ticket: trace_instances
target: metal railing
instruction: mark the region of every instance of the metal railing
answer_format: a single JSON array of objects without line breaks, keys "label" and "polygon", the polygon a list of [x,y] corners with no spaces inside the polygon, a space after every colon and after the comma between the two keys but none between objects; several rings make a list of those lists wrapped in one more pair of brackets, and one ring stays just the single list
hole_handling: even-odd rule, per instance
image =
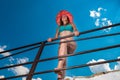
[{"label": "metal railing", "polygon": [[[4,69],[9,68],[15,67],[23,65],[32,64],[32,66],[28,74],[21,75],[8,77],[0,79],[1,80],[6,80],[16,78],[27,76],[26,80],[32,80],[32,77],[33,75],[42,74],[53,72],[54,72],[54,70],[50,70],[39,72],[35,72],[36,67],[39,62],[43,62],[56,59],[64,57],[76,56],[79,55],[86,54],[99,51],[110,49],[116,48],[120,47],[120,44],[112,45],[113,46],[108,46],[100,48],[98,48],[90,50],[83,51],[74,53],[75,54],[69,54],[62,56],[57,56],[49,58],[44,59],[40,59],[40,57],[45,46],[53,45],[56,44],[68,42],[75,41],[80,41],[99,38],[105,37],[116,36],[120,35],[120,32],[116,32],[118,33],[108,34],[96,36],[93,36],[84,38],[80,38],[75,40],[71,40],[62,42],[55,42],[47,43],[47,40],[32,44],[27,45],[12,49],[0,52],[0,54],[4,54],[3,53],[19,50],[24,49],[26,49],[15,53],[8,56],[7,56],[0,58],[0,60],[5,59],[9,57],[21,54],[24,52],[26,52],[34,49],[39,48],[39,50],[34,60],[35,61],[23,63],[19,64],[13,65],[2,67],[0,67],[0,70]],[[90,66],[101,64],[113,62],[120,61],[120,59],[112,59],[114,60],[109,60],[95,63],[85,64],[74,66],[69,67],[67,68],[63,68],[59,70],[67,70],[72,69],[85,67]],[[99,28],[89,30],[81,32],[80,33],[79,35],[81,35],[94,32],[97,31],[105,29],[112,27],[119,27],[120,25],[120,23],[116,23],[118,24],[114,24],[112,25],[106,26]],[[72,37],[75,35],[73,34],[71,35],[70,35],[63,37],[58,38],[54,38],[53,41],[59,40],[65,38]]]}]

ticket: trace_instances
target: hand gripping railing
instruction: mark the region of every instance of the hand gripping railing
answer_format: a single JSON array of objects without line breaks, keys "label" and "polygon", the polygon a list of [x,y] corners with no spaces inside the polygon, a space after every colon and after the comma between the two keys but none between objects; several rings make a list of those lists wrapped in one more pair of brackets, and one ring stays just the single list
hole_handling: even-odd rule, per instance
[{"label": "hand gripping railing", "polygon": [[[108,26],[100,27],[102,28],[97,28],[89,30],[88,30],[81,32],[80,31],[80,35],[81,35],[93,32],[105,29],[112,27],[116,27],[120,26],[120,23],[116,23],[118,24],[113,24]],[[38,45],[42,43],[42,42],[46,42],[47,41],[42,41],[37,43],[36,43],[23,46],[16,48],[15,48],[8,50],[0,52],[0,54],[7,52],[9,52],[21,49],[29,47]],[[75,35],[73,34],[71,35],[70,35],[58,38],[54,38],[53,41],[61,39],[71,37]]]},{"label": "hand gripping railing", "polygon": [[[55,45],[56,44],[69,42],[76,41],[81,41],[93,39],[107,37],[111,37],[109,36],[113,37],[111,36],[117,36],[118,35],[119,37],[120,33],[120,32],[115,33],[109,34],[108,34],[96,36],[92,36],[83,38],[79,38],[74,40],[69,40],[65,41],[57,42],[46,43],[45,46]],[[0,58],[0,60],[5,59],[9,57],[13,56],[24,53],[25,52],[35,49],[40,47],[40,45],[26,49],[22,51],[17,52],[7,56],[3,57]]]},{"label": "hand gripping railing", "polygon": [[[50,70],[41,72],[36,72],[36,73],[34,72],[38,62],[48,61],[49,60],[58,59],[60,57],[66,57],[78,55],[83,54],[94,52],[103,50],[115,48],[120,47],[120,44],[106,47],[102,48],[101,48],[90,50],[85,51],[76,53],[77,54],[72,54],[63,56],[59,56],[46,59],[42,59],[42,60],[39,59],[41,55],[42,51],[45,45],[46,46],[56,44],[59,42],[54,42],[46,44],[47,42],[48,41],[43,41],[41,42],[36,43],[28,45],[27,45],[20,47],[8,50],[1,52],[0,53],[1,54],[6,52],[15,51],[20,49],[27,48],[32,46],[36,46],[37,47],[33,47],[29,49],[24,50],[8,56],[1,58],[0,59],[4,59],[8,57],[23,53],[24,52],[40,47],[39,51],[38,52],[34,61],[35,62],[30,62],[14,65],[10,66],[2,67],[0,69],[11,68],[9,67],[14,67],[27,64],[32,64],[32,66],[30,70],[29,74],[22,75],[9,77],[7,78],[3,78],[6,79],[10,79],[19,77],[28,76],[26,80],[31,80],[33,75],[46,73],[53,72],[54,72],[54,70]],[[117,59],[113,60],[109,60],[105,62],[89,64],[79,65],[81,66],[75,66],[69,67],[65,69],[66,68],[60,69],[63,70],[72,69],[76,68],[80,67],[79,68],[93,65],[102,64],[108,62],[120,61],[118,60],[120,59]],[[94,29],[85,31],[84,32],[80,32],[80,35],[89,33],[97,31],[111,27],[115,27],[120,25],[120,23],[116,24],[114,24],[112,25],[106,26],[99,28]],[[74,41],[76,41],[85,40],[104,37],[118,35],[120,34],[119,32],[117,33],[109,34],[105,35],[95,36],[84,38],[78,39]],[[61,39],[71,37],[75,35],[73,34],[71,35],[59,38],[54,38],[53,41]],[[2,79],[0,79],[0,80],[4,80]],[[67,42],[69,41],[64,41]]]},{"label": "hand gripping railing", "polygon": [[[5,58],[19,54],[23,53],[24,52],[28,52],[26,51],[32,50],[36,48],[41,47],[36,45],[39,45],[43,42],[48,42],[46,41],[42,41],[37,43],[36,43],[23,46],[16,48],[15,48],[8,50],[0,52],[0,54],[7,52],[15,51],[21,49],[26,48],[30,48],[25,50],[24,50],[13,54],[8,56],[6,56],[2,58],[0,58],[0,60]],[[104,29],[106,29],[112,27],[116,27],[120,25],[120,23],[116,23],[118,24],[114,24],[112,25],[106,26],[99,28],[89,30],[82,32],[80,32],[80,35],[89,33],[97,31]],[[97,38],[109,36],[119,35],[119,31],[118,33],[110,34],[105,35],[95,36],[84,38],[80,39],[82,38],[75,40],[78,41],[85,40]],[[65,38],[74,36],[74,34],[70,35],[64,37],[58,38],[54,38],[53,41]],[[46,45],[51,45],[59,43],[60,42],[53,42],[53,44],[48,44]],[[34,47],[31,46],[35,46],[36,47]],[[28,47],[32,47],[33,48],[31,48]],[[67,42],[66,40],[65,42]]]}]

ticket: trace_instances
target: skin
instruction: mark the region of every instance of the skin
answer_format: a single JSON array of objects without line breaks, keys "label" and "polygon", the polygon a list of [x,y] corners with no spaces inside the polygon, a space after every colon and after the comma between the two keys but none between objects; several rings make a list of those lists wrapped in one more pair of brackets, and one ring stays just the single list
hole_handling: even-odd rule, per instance
[{"label": "skin", "polygon": [[[68,43],[60,43],[59,51],[58,52],[58,56],[63,56],[67,54],[68,54],[68,49],[69,49],[69,52],[73,53],[76,48],[76,43],[74,42],[70,42]],[[66,68],[66,58],[59,58],[59,60],[57,68],[55,68],[57,75],[58,73],[58,78],[61,78],[57,80],[62,80],[63,79],[65,75],[65,71],[57,71],[57,70],[62,68]],[[58,29],[56,31],[55,38],[58,38],[59,35],[61,37],[73,34],[76,36],[80,35],[79,34],[79,32],[77,30],[75,25],[73,24],[75,23],[71,23],[71,24],[73,28],[74,32],[66,31],[64,31],[59,34]],[[65,26],[68,24],[68,19],[66,15],[63,15],[61,19],[63,23],[64,27]],[[61,39],[60,42],[64,41],[73,40],[73,37],[68,37],[70,38]],[[70,44],[72,45],[72,50],[71,48],[70,50],[67,45]],[[49,38],[48,41],[49,42],[51,42],[53,38]]]}]

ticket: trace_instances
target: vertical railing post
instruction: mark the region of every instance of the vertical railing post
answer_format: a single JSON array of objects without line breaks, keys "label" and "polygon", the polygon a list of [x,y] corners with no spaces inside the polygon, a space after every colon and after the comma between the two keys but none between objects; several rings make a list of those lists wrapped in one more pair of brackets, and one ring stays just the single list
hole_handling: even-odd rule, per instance
[{"label": "vertical railing post", "polygon": [[45,42],[42,42],[38,52],[35,58],[31,68],[27,77],[26,80],[32,80],[33,74],[35,70],[39,60],[41,55],[44,48],[45,44],[47,41],[43,41]]}]

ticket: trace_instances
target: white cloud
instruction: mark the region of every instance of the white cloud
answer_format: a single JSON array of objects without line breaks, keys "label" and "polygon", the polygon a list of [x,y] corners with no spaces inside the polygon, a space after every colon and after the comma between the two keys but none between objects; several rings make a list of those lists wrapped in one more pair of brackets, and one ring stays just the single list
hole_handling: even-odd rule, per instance
[{"label": "white cloud", "polygon": [[[40,78],[35,78],[37,79],[33,78],[31,79],[34,80],[43,80]],[[23,77],[22,80],[26,80],[26,77]]]},{"label": "white cloud", "polygon": [[15,67],[10,69],[13,73],[17,75],[21,75],[29,73],[29,69],[27,67],[21,66],[17,66],[19,67]]},{"label": "white cloud", "polygon": [[[119,64],[115,65],[114,70],[120,70],[120,61],[116,62]],[[117,58],[120,59],[120,57]]]},{"label": "white cloud", "polygon": [[[8,69],[8,70],[12,71],[15,75],[19,75],[28,74],[29,73],[29,69],[27,67],[23,66],[20,66],[16,67]],[[16,58],[16,59],[12,57],[9,58],[10,64],[8,65],[15,65],[12,63],[22,64],[20,63],[25,63],[29,61],[29,58],[25,57],[26,58]],[[5,44],[4,46],[0,46],[0,52],[5,51],[5,49],[7,46]],[[6,56],[9,56],[10,54],[11,53],[7,52],[0,55]],[[35,78],[37,79],[33,78],[31,79],[34,80],[43,80],[40,78]],[[6,76],[0,75],[0,78],[4,78]],[[22,80],[26,80],[25,76],[24,78],[23,76]]]},{"label": "white cloud", "polygon": [[98,18],[101,17],[101,12],[102,10],[105,11],[107,10],[101,7],[99,7],[97,11],[95,10],[90,10],[90,17],[94,18]]},{"label": "white cloud", "polygon": [[[119,80],[120,78],[120,71],[113,71],[110,67],[109,64],[110,63],[107,63],[98,65],[91,66],[89,67],[92,73],[96,74],[95,75],[89,76],[82,76],[68,77],[68,80]],[[94,60],[89,61],[87,64],[99,62],[103,61],[107,61],[103,59],[96,60],[92,59]],[[115,66],[114,70],[120,70],[120,61],[116,62],[119,64],[116,65]],[[100,73],[101,72],[109,72],[105,74],[97,74],[95,73]],[[120,59],[120,57],[117,58]]]},{"label": "white cloud", "polygon": [[[21,75],[28,74],[29,73],[29,69],[27,67],[23,66],[19,66],[17,67],[12,68],[8,69],[10,70],[16,75]],[[25,63],[29,61],[29,58],[25,57],[26,58],[16,58],[18,59],[11,58],[11,60],[12,62],[16,60],[17,62],[17,64]],[[32,78],[32,80],[43,80],[40,78]],[[26,80],[26,77],[23,77],[22,80]],[[13,65],[12,63],[11,65]]]},{"label": "white cloud", "polygon": [[[7,47],[5,44],[4,46],[0,46],[0,52],[1,52],[5,51],[5,47],[6,49]],[[5,57],[6,56],[8,56],[12,54],[10,52],[6,52],[1,54],[1,55]],[[12,63],[13,60],[14,62],[14,58],[13,57],[9,57],[9,61]]]},{"label": "white cloud", "polygon": [[[111,71],[110,66],[109,68],[109,63],[104,63],[106,64],[103,64],[92,66],[89,67],[92,73],[98,73],[102,72]],[[104,59],[100,59],[97,61],[93,59],[93,60],[88,62],[88,65],[90,63],[94,63],[98,62],[105,61]]]},{"label": "white cloud", "polygon": [[34,80],[43,80],[40,78],[36,78],[38,79],[31,79]]},{"label": "white cloud", "polygon": [[[12,68],[8,69],[11,70],[14,74],[19,75],[21,75],[29,73],[29,69],[27,67],[23,66],[19,66],[17,67]],[[16,61],[18,65],[19,64],[24,63],[29,61],[29,59],[25,57],[26,58],[18,58],[16,59],[12,58],[11,57],[9,61],[13,62]],[[12,63],[11,65],[13,65]]]},{"label": "white cloud", "polygon": [[73,78],[68,76],[67,76],[63,79],[66,80],[73,80]]},{"label": "white cloud", "polygon": [[[8,69],[8,70],[12,71],[15,75],[21,75],[28,74],[29,73],[29,69],[27,67],[23,66],[20,66],[16,67]],[[13,57],[10,57],[9,60],[11,64],[8,65],[15,65],[12,63],[22,64],[20,63],[25,63],[29,61],[29,58],[25,57],[26,58],[18,58],[14,59]],[[40,78],[35,78],[37,79],[33,78],[31,79],[34,80],[43,80]],[[22,80],[26,80],[25,76],[24,78],[23,76]],[[0,78],[4,78],[4,76],[0,76]],[[4,46],[1,48],[3,51],[3,47],[6,48]]]},{"label": "white cloud", "polygon": [[[27,67],[23,66],[19,66],[17,67],[12,68],[8,69],[11,70],[14,74],[19,75],[21,75],[29,73],[29,69]],[[26,58],[19,58],[13,59],[15,58],[10,58],[9,61],[11,62],[11,65],[14,65],[12,63],[15,62],[15,60],[17,64],[25,63],[29,61],[29,59],[25,57]]]},{"label": "white cloud", "polygon": [[6,78],[5,77],[4,75],[0,75],[0,79],[2,78]]},{"label": "white cloud", "polygon": [[93,10],[91,11],[90,12],[90,17],[91,17],[95,18],[100,17],[101,14],[99,14],[101,13]]},{"label": "white cloud", "polygon": [[98,11],[102,10],[104,9],[100,7],[99,6]]},{"label": "white cloud", "polygon": [[99,26],[100,22],[100,19],[98,19],[95,21],[95,25],[98,26]]},{"label": "white cloud", "polygon": [[29,58],[25,57],[26,58],[17,58],[17,63],[20,64],[21,63],[25,63],[29,61]]},{"label": "white cloud", "polygon": [[106,11],[108,10],[101,7],[99,7],[98,10],[98,12],[103,11],[101,10]]},{"label": "white cloud", "polygon": [[26,77],[23,77],[22,80],[26,80]]},{"label": "white cloud", "polygon": [[108,20],[107,18],[102,18],[101,20],[101,25],[102,23],[101,27],[102,26],[112,25],[112,24],[111,20]]},{"label": "white cloud", "polygon": [[12,62],[16,60],[12,57],[9,58],[10,63],[14,63]]},{"label": "white cloud", "polygon": [[[106,18],[102,18],[100,19],[96,19],[95,24],[97,26],[103,27],[104,26],[112,25],[112,24],[111,20],[109,20]],[[102,31],[109,32],[111,30],[111,26],[110,28],[105,29]]]},{"label": "white cloud", "polygon": [[[4,46],[0,46],[0,52],[5,51],[4,49],[8,46],[5,45]],[[8,52],[0,54],[3,56],[9,56],[11,54]]]},{"label": "white cloud", "polygon": [[105,74],[99,75],[97,75],[93,77],[88,77],[90,78],[86,77],[82,77],[84,76],[80,77],[77,77],[73,80],[120,80],[120,71],[118,72],[113,72]]},{"label": "white cloud", "polygon": [[[111,20],[107,19],[109,18],[101,17],[102,13],[101,11],[105,11],[103,12],[107,11],[107,10],[101,7],[100,7],[96,10],[91,10],[90,13],[90,17],[94,18],[95,20],[95,26],[100,27],[111,25],[112,25],[112,24]],[[108,32],[112,29],[110,28],[106,28],[108,29],[104,29],[103,31]]]},{"label": "white cloud", "polygon": [[108,19],[106,18],[102,18],[102,21],[106,21]]}]

